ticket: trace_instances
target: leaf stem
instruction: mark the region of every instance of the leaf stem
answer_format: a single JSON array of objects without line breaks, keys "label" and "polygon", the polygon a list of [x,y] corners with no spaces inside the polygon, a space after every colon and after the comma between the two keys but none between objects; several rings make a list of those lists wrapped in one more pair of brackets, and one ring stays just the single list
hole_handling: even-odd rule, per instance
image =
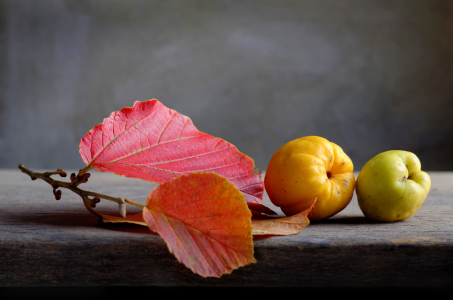
[{"label": "leaf stem", "polygon": [[132,201],[125,198],[124,197],[125,202],[132,205],[142,208],[146,207],[146,206]]},{"label": "leaf stem", "polygon": [[[83,200],[85,205],[89,211],[99,216],[99,214],[91,207],[91,203],[92,199],[89,199],[88,196],[91,196],[95,198],[100,198],[108,200],[115,202],[119,205],[119,211],[122,217],[126,217],[126,203],[132,204],[134,205],[144,207],[139,204],[121,197],[116,197],[99,193],[83,190],[69,182],[65,182],[53,179],[49,176],[53,175],[58,174],[63,177],[67,175],[60,168],[55,172],[45,172],[43,173],[35,172],[27,168],[23,165],[19,164],[18,168],[24,173],[30,176],[32,180],[38,179],[38,178],[43,180],[50,184],[53,187],[56,198],[58,200],[61,194],[55,191],[59,188],[65,188],[70,190],[79,195]],[[81,174],[83,174],[87,171],[85,171]]]},{"label": "leaf stem", "polygon": [[84,174],[90,170],[92,169],[91,165],[92,164],[88,165],[84,168],[80,170],[79,171],[78,176],[83,176],[83,174]]}]

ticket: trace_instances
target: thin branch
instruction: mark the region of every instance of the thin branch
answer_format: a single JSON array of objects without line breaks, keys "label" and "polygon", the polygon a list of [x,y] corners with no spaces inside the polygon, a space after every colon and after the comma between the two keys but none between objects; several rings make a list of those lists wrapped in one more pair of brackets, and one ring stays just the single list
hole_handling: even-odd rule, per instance
[{"label": "thin branch", "polygon": [[[47,172],[41,173],[32,171],[21,164],[17,167],[24,173],[30,176],[32,180],[41,179],[50,184],[53,188],[54,195],[58,201],[61,197],[61,191],[57,188],[65,188],[70,190],[79,195],[82,199],[87,209],[94,214],[100,216],[93,208],[100,198],[116,202],[119,206],[119,211],[122,217],[126,217],[126,203],[141,207],[145,206],[124,198],[111,196],[89,191],[82,190],[76,186],[87,181],[90,173],[85,173],[81,176],[75,176],[75,174],[71,174],[71,182],[65,182],[53,179],[49,176],[58,174],[62,177],[66,177],[66,173],[60,169],[54,172]],[[89,196],[93,197],[93,199],[87,198]]]}]

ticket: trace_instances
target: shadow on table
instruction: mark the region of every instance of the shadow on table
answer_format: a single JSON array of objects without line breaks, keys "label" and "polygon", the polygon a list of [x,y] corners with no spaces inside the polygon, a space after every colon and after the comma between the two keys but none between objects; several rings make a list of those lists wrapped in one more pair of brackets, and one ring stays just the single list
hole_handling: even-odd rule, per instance
[{"label": "shadow on table", "polygon": [[319,221],[314,221],[310,222],[310,225],[315,225],[338,224],[362,225],[375,223],[377,223],[368,219],[363,216],[345,216],[343,217],[335,217],[326,219]]},{"label": "shadow on table", "polygon": [[139,224],[121,223],[99,223],[98,226],[104,229],[112,231],[121,232],[139,233],[144,234],[151,234],[155,235],[158,234],[152,231],[146,226],[138,225]]},{"label": "shadow on table", "polygon": [[54,212],[50,213],[24,214],[10,214],[2,219],[9,223],[20,224],[25,226],[36,225],[50,226],[65,227],[90,228],[94,227],[112,231],[123,232],[127,232],[149,234],[154,234],[148,227],[140,225],[128,223],[102,223],[98,217],[86,212],[61,213]]},{"label": "shadow on table", "polygon": [[91,214],[75,212],[71,213],[56,213],[38,213],[34,214],[26,213],[20,214],[22,213],[10,213],[3,218],[6,222],[10,221],[15,224],[32,225],[46,225],[63,226],[86,227],[90,227],[97,222],[97,218]]}]

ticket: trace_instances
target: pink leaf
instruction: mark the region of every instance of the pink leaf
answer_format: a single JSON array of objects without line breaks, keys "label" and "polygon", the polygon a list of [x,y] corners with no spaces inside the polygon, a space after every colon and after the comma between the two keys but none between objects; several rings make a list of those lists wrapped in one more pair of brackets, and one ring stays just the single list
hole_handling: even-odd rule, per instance
[{"label": "pink leaf", "polygon": [[198,131],[188,117],[166,107],[158,101],[154,99],[143,102],[136,102],[132,108],[126,107],[117,112],[113,112],[103,123],[96,126],[81,139],[79,151],[82,158],[87,167],[135,178],[161,183],[184,174],[202,171],[217,173],[225,177],[235,185],[244,195],[247,202],[262,203],[264,183],[261,172],[255,168],[253,159],[238,151],[236,147],[220,138]]}]

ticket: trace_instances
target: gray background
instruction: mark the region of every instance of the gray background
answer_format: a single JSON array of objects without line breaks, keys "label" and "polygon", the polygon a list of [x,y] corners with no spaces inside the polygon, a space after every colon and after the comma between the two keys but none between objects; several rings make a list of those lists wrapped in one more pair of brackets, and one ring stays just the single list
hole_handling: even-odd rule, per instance
[{"label": "gray background", "polygon": [[353,161],[357,172],[372,157],[382,151],[398,149],[414,152],[420,159],[424,170],[453,170],[453,0],[368,1],[292,1],[276,0],[208,1],[145,1],[1,0],[0,9],[0,168],[16,168],[19,162],[31,168],[80,168],[84,165],[78,153],[78,143],[82,136],[111,113],[135,102],[156,98],[168,107],[190,117],[199,130],[221,137],[237,146],[240,151],[254,158],[258,168],[265,170],[273,153],[289,140],[308,135],[320,135],[340,145]]}]

